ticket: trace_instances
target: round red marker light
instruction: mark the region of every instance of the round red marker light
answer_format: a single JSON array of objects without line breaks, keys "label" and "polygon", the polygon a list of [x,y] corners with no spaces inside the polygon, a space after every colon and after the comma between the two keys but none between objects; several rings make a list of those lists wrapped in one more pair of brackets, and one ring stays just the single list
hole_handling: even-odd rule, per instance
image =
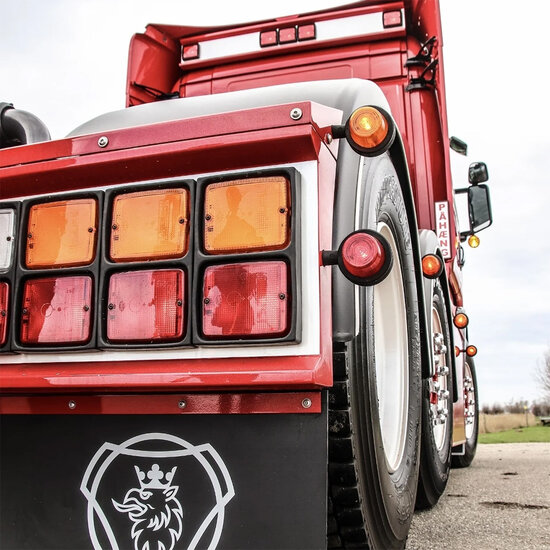
[{"label": "round red marker light", "polygon": [[357,277],[371,277],[377,275],[384,264],[385,260],[385,252],[381,242],[375,237],[369,234],[363,233],[354,233],[344,241],[342,248],[342,260],[345,267],[351,274]]},{"label": "round red marker light", "polygon": [[443,270],[443,263],[439,257],[433,254],[426,254],[422,259],[422,268],[424,276],[430,279],[434,279],[438,278],[441,274]]},{"label": "round red marker light", "polygon": [[456,327],[460,329],[464,328],[468,325],[469,321],[468,316],[464,313],[460,313],[456,314],[453,321]]}]

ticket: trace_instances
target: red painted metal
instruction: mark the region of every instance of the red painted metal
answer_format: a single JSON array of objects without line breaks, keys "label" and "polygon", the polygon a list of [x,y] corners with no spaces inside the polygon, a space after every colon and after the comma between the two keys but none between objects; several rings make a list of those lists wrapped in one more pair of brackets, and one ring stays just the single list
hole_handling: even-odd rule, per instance
[{"label": "red painted metal", "polygon": [[321,413],[321,392],[271,392],[269,393],[174,393],[158,395],[93,395],[69,394],[61,396],[0,396],[0,414],[67,414],[73,415],[88,414],[139,415],[220,414],[286,414]]}]

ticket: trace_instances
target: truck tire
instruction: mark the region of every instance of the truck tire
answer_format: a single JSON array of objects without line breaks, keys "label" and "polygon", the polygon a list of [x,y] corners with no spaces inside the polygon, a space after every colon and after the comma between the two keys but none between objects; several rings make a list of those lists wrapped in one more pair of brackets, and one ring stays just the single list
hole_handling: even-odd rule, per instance
[{"label": "truck tire", "polygon": [[329,431],[329,521],[332,531],[328,547],[387,549],[404,547],[413,513],[417,488],[421,423],[421,362],[418,297],[416,288],[414,254],[403,196],[397,176],[388,155],[366,162],[365,195],[361,201],[360,218],[362,228],[378,230],[389,241],[393,254],[394,263],[388,278],[374,287],[359,287],[357,294],[358,332],[352,342],[334,344],[334,386],[330,392]]},{"label": "truck tire", "polygon": [[463,386],[464,392],[464,404],[465,426],[466,440],[464,446],[464,454],[455,454],[452,458],[452,466],[456,468],[464,468],[470,466],[475,456],[477,445],[479,422],[478,391],[474,360],[470,357],[466,357]]},{"label": "truck tire", "polygon": [[451,338],[446,301],[440,284],[437,280],[434,285],[432,300],[431,338],[434,361],[432,371],[435,375],[423,381],[422,426],[421,451],[419,483],[416,501],[416,509],[431,508],[437,503],[447,484],[451,462],[453,415],[453,397],[451,345]]}]

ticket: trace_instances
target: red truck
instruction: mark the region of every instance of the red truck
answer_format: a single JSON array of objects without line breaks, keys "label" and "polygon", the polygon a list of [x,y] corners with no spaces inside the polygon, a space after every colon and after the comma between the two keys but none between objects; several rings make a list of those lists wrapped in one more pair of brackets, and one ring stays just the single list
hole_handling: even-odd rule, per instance
[{"label": "red truck", "polygon": [[[445,489],[451,464],[467,466],[474,457],[477,435],[477,387],[462,292],[463,242],[492,223],[485,164],[471,164],[468,188],[453,190],[448,146],[465,153],[465,143],[448,136],[438,0],[366,0],[347,6],[261,22],[214,28],[153,25],[131,39],[125,109],[86,122],[64,139],[52,141],[39,119],[6,103],[0,104],[0,408],[0,546],[7,549],[66,548],[161,550],[206,548],[235,549],[404,548],[414,509],[434,506]],[[468,228],[458,229],[454,194],[468,201]]]}]

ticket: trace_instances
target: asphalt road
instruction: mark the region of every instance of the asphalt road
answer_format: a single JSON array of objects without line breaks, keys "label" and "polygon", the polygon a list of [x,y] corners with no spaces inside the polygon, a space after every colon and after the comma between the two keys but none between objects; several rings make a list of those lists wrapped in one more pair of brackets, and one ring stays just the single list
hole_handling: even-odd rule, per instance
[{"label": "asphalt road", "polygon": [[446,491],[436,506],[430,511],[416,512],[406,548],[410,550],[466,550],[472,548],[479,550],[550,550],[550,443],[529,443],[525,444],[503,444],[479,445],[475,459],[470,468],[452,470]]}]

